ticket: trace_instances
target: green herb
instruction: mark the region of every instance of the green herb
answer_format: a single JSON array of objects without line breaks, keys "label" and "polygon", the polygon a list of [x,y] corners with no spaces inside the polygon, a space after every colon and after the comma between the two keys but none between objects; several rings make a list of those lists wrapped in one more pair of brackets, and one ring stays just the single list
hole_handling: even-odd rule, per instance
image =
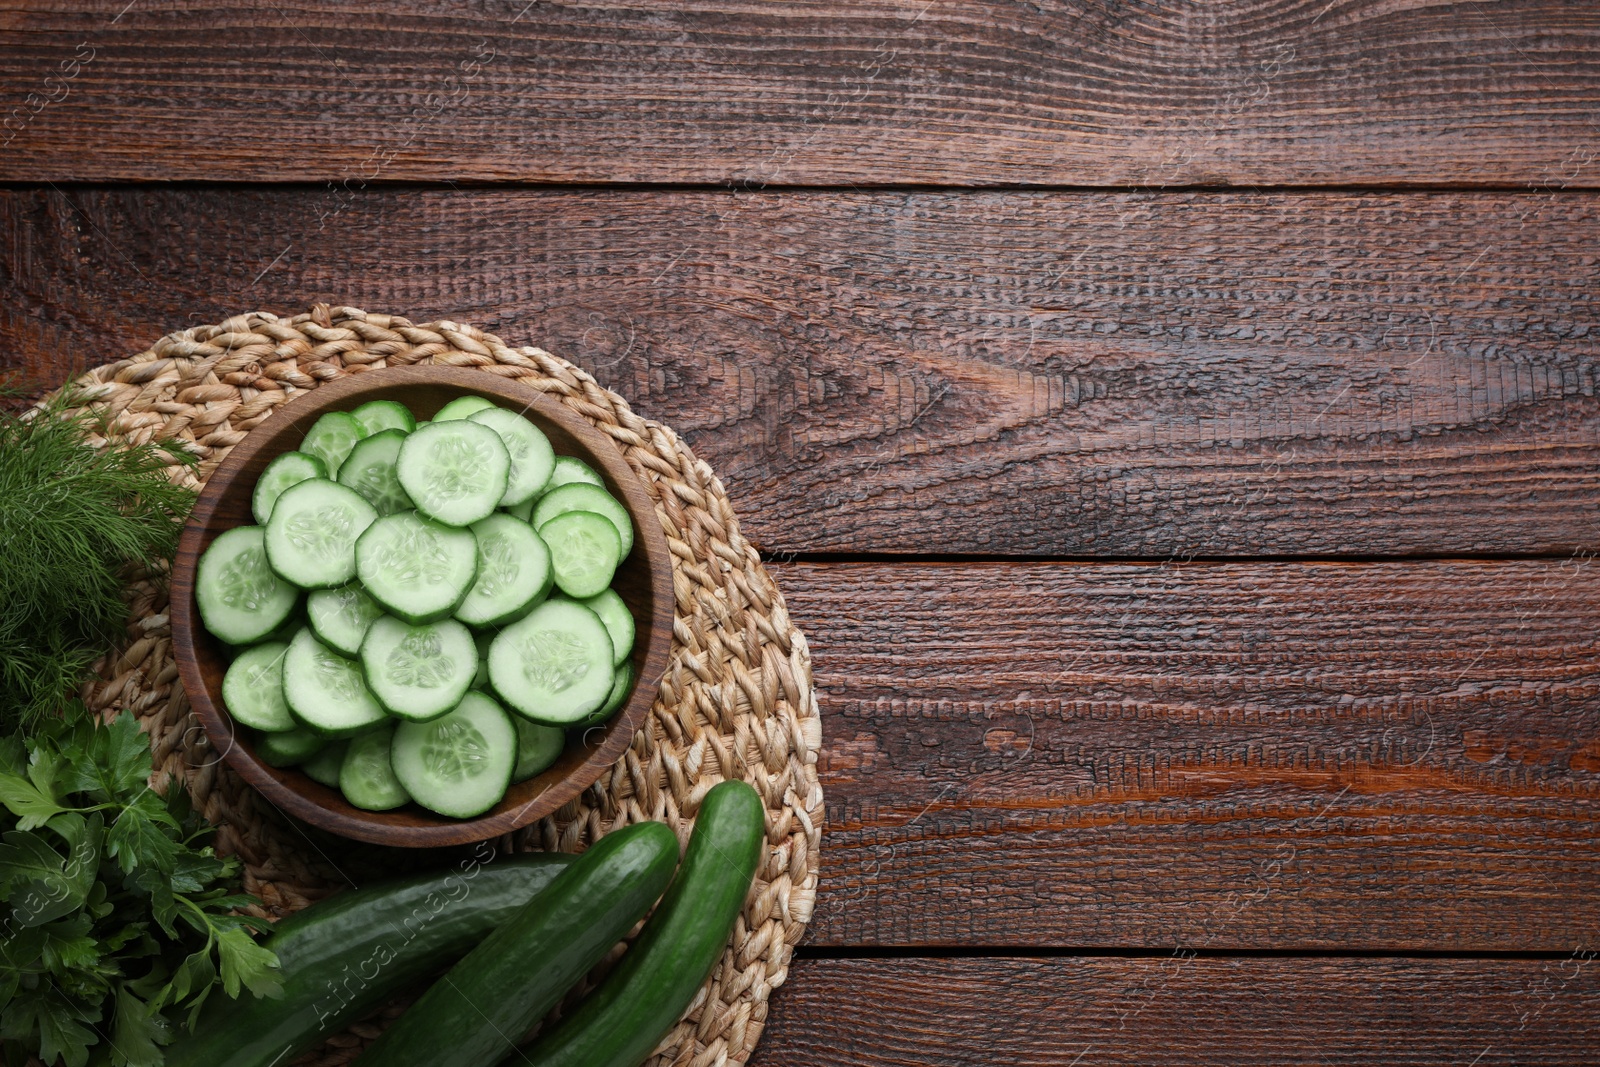
[{"label": "green herb", "polygon": [[190,1025],[217,984],[232,998],[245,986],[258,995],[278,995],[277,958],[250,936],[265,924],[230,912],[258,901],[239,893],[238,860],[218,858],[204,842],[211,829],[189,808],[187,794],[174,783],[163,797],[147,784],[153,765],[147,739],[126,711],[108,726],[98,725],[80,705],[70,716],[42,721],[31,737],[0,738],[0,801],[10,816],[0,815],[0,1036],[8,1051],[83,1067],[94,1048],[97,1062],[120,1067],[155,1067],[179,1025]]},{"label": "green herb", "polygon": [[168,480],[172,463],[193,464],[195,456],[150,445],[100,444],[107,427],[89,412],[68,412],[73,400],[65,396],[30,414],[0,414],[0,734],[14,733],[61,709],[87,669],[120,631],[128,610],[123,593],[128,565],[155,566],[172,555],[181,523],[195,499],[192,490]]}]

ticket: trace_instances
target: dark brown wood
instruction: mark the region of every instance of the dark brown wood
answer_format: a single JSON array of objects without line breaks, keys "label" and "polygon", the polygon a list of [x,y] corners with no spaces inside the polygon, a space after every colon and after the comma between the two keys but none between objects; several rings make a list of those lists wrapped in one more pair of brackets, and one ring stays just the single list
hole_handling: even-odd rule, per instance
[{"label": "dark brown wood", "polygon": [[1350,564],[790,564],[772,570],[812,648],[825,718],[819,771],[828,805],[819,898],[808,942],[815,945],[1414,950],[1566,950],[1600,941],[1600,559]]},{"label": "dark brown wood", "polygon": [[1110,1065],[1253,1067],[1260,1065],[1396,1065],[1476,1067],[1592,1064],[1600,1039],[1600,963],[1586,947],[1567,957],[1545,960],[1356,959],[1221,959],[1197,958],[801,960],[778,995],[751,1067],[960,1067],[981,1062],[1028,1067],[1104,1067]]},{"label": "dark brown wood", "polygon": [[0,273],[16,297],[0,304],[0,365],[48,379],[136,351],[165,332],[259,307],[292,314],[321,299],[424,318],[455,317],[575,359],[637,407],[683,433],[726,483],[752,537],[765,551],[946,552],[1158,557],[1336,554],[1560,553],[1600,549],[1598,201],[1591,195],[804,193],[757,195],[676,192],[371,190],[344,200],[319,189],[0,191]]},{"label": "dark brown wood", "polygon": [[[671,552],[647,490],[613,443],[585,420],[526,384],[472,370],[446,367],[409,367],[371,371],[327,384],[282,406],[241,441],[209,477],[182,535],[172,570],[172,647],[187,696],[211,743],[231,767],[281,810],[341,836],[380,844],[419,848],[466,844],[505,834],[547,816],[583,791],[623,754],[653,703],[670,649],[674,612]],[[518,408],[544,431],[558,454],[583,458],[605,478],[607,488],[627,505],[637,531],[636,548],[619,567],[613,586],[628,604],[637,624],[633,661],[639,679],[627,703],[602,727],[570,735],[563,755],[545,772],[509,788],[503,801],[484,815],[468,820],[444,818],[413,804],[387,812],[364,811],[348,804],[338,790],[320,785],[295,768],[274,768],[257,758],[247,733],[236,732],[219,696],[227,662],[221,643],[204,631],[194,601],[195,564],[217,534],[252,522],[250,497],[257,477],[273,458],[298,446],[317,418],[330,411],[348,411],[370,400],[393,399],[407,405],[418,417],[429,418],[450,399],[474,393]]]},{"label": "dark brown wood", "polygon": [[1600,90],[1600,11],[1582,0],[1397,4],[1376,0],[1194,0],[1183,4],[1090,2],[1027,4],[957,0],[842,0],[775,7],[757,0],[600,6],[532,2],[262,5],[235,0],[99,3],[13,5],[0,33],[0,179],[313,179],[352,189],[392,179],[785,183],[1038,183],[1088,185],[1488,182],[1550,187],[1594,186]]}]

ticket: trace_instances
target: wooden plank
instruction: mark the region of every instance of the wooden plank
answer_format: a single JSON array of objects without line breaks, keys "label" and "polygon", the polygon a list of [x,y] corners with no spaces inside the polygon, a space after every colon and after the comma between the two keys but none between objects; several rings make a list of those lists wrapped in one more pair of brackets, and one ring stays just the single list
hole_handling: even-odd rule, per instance
[{"label": "wooden plank", "polygon": [[1600,657],[1600,563],[1588,558],[1563,561],[1348,564],[791,564],[773,570],[814,655],[827,739],[818,765],[828,805],[819,898],[810,938],[814,945],[961,945],[1208,949],[1563,950],[1600,941]]},{"label": "wooden plank", "polygon": [[1003,1063],[1026,1067],[1102,1067],[1113,1064],[1249,1067],[1256,1065],[1452,1065],[1479,1067],[1592,1063],[1600,1034],[1600,968],[1591,949],[1556,960],[1153,958],[800,960],[772,1002],[770,1020],[751,1063],[757,1067],[804,1063],[808,1067],[955,1067],[978,1063]]},{"label": "wooden plank", "polygon": [[1600,288],[1594,285],[1600,221],[1593,195],[833,193],[762,195],[669,192],[164,188],[0,191],[0,273],[15,296],[0,308],[0,364],[48,379],[137,351],[167,331],[260,307],[293,314],[319,298],[423,319],[454,317],[563,354],[587,367],[644,413],[676,426],[725,480],[754,540],[767,550],[1146,557],[1534,553],[1600,549]]},{"label": "wooden plank", "polygon": [[1365,0],[1197,0],[1179,5],[1082,0],[1042,5],[954,0],[819,0],[778,6],[747,0],[592,5],[504,2],[256,4],[235,0],[13,4],[0,21],[0,179],[178,179],[375,181],[433,179],[614,182],[1057,184],[1129,186],[1483,182],[1553,187],[1594,186],[1600,91],[1600,10],[1582,0],[1446,0],[1429,4]]}]

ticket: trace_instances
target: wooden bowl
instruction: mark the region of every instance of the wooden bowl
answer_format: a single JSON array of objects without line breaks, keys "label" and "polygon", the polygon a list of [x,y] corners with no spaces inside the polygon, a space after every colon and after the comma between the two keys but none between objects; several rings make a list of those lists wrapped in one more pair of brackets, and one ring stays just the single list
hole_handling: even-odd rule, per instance
[{"label": "wooden bowl", "polygon": [[[515,830],[550,814],[591,784],[624,753],[652,705],[669,654],[674,614],[672,563],[665,535],[645,487],[609,438],[531,385],[472,370],[429,366],[370,370],[326,384],[286,404],[245,437],[209,479],[181,536],[170,585],[173,644],[184,689],[212,744],[232,768],[280,810],[342,836],[385,845],[435,847],[475,842]],[[569,734],[566,749],[552,768],[513,787],[494,809],[471,820],[450,819],[413,805],[386,812],[370,812],[349,805],[338,791],[317,783],[297,769],[271,767],[256,756],[247,731],[236,730],[221,701],[221,686],[229,661],[224,645],[202,627],[193,594],[197,560],[217,535],[233,527],[252,523],[251,494],[258,475],[275,456],[296,449],[315,420],[329,411],[347,411],[374,399],[401,401],[420,418],[431,418],[446,402],[469,393],[523,411],[548,437],[557,453],[579,457],[600,472],[609,491],[626,505],[635,525],[635,546],[619,568],[613,585],[633,612],[637,630],[632,659],[638,676],[629,700],[605,726]]]}]

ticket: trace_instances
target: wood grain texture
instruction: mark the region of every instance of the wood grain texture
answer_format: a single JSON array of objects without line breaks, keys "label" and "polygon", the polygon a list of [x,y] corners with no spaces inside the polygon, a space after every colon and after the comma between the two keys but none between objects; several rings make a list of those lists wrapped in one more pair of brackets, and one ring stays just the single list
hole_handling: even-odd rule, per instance
[{"label": "wood grain texture", "polygon": [[787,183],[1035,183],[1091,185],[1485,182],[1555,186],[1594,185],[1600,90],[1600,11],[1582,0],[1399,2],[1388,0],[1191,0],[1182,3],[829,0],[776,6],[744,0],[594,5],[475,1],[256,5],[233,0],[147,0],[110,4],[76,2],[11,4],[0,23],[0,179],[40,179],[485,180]]},{"label": "wood grain texture", "polygon": [[1389,1065],[1494,1067],[1591,1064],[1600,1038],[1600,963],[1585,951],[1559,960],[1299,959],[981,959],[800,960],[778,996],[752,1067],[961,1067],[977,1063],[1003,1063],[1026,1067],[1099,1067],[1116,1064],[1252,1067],[1259,1065]]},{"label": "wood grain texture", "polygon": [[825,945],[1568,951],[1600,939],[1600,560],[1359,564],[790,564],[772,570],[813,650],[827,741],[818,766],[828,804],[819,898],[809,943]]},{"label": "wood grain texture", "polygon": [[799,193],[759,195],[634,191],[337,190],[306,188],[0,190],[0,281],[14,296],[0,307],[0,365],[47,380],[139,350],[167,331],[260,307],[291,314],[320,299],[425,319],[454,317],[573,358],[647,415],[671,423],[723,477],[754,541],[768,551],[924,552],[1139,557],[1554,553],[1600,549],[1600,287],[1595,286],[1600,217],[1594,195],[1372,194]]}]

